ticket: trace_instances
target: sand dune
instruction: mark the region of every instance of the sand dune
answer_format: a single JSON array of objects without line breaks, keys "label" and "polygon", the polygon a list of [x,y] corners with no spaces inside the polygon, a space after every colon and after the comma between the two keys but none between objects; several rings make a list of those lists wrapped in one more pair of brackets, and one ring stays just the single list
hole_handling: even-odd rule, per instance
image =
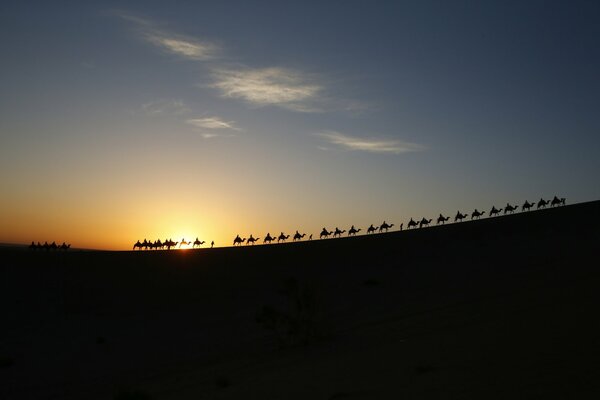
[{"label": "sand dune", "polygon": [[[0,356],[9,361],[0,370],[0,399],[112,399],[122,388],[144,392],[155,399],[241,398],[286,399],[590,398],[600,394],[600,327],[596,315],[600,304],[598,258],[600,239],[600,201],[406,232],[267,246],[160,252],[36,252],[7,248],[0,249],[2,327],[0,345]],[[279,334],[256,321],[267,306],[299,323],[293,335]],[[296,311],[296,301],[302,302],[306,314]],[[281,322],[282,331],[291,326]]]}]

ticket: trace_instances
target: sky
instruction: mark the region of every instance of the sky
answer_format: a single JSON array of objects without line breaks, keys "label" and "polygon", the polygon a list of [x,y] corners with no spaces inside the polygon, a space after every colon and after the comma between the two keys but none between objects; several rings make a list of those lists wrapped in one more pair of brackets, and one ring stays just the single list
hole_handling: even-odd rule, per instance
[{"label": "sky", "polygon": [[479,210],[558,196],[573,203],[600,199],[600,142],[600,3],[593,1],[418,1],[249,2],[245,1],[35,2],[7,1],[0,4],[0,243],[65,242],[81,248],[130,249],[137,239],[214,240],[216,246],[230,246],[235,235],[260,237],[299,230],[317,236],[322,228],[366,227],[386,221],[397,225],[410,219]]}]

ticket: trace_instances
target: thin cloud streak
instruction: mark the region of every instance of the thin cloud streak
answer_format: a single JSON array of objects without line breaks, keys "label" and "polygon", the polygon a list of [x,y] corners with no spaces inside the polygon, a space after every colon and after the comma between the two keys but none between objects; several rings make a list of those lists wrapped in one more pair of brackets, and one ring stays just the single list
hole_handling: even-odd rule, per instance
[{"label": "thin cloud streak", "polygon": [[205,42],[201,42],[195,39],[185,37],[181,35],[177,35],[158,31],[153,31],[144,35],[146,40],[164,51],[192,60],[209,60],[216,57],[217,47],[211,43]]},{"label": "thin cloud streak", "polygon": [[206,41],[202,41],[196,38],[167,31],[167,30],[157,28],[153,21],[136,16],[123,12],[114,13],[120,18],[125,20],[133,24],[141,37],[146,41],[161,50],[165,52],[173,54],[189,60],[202,61],[216,58],[220,50],[216,44]]},{"label": "thin cloud streak", "polygon": [[186,120],[186,123],[199,128],[212,129],[227,129],[231,130],[240,131],[241,129],[235,126],[235,121],[225,121],[217,117],[207,117],[205,118],[200,118],[190,119]]},{"label": "thin cloud streak", "polygon": [[238,70],[226,69],[218,69],[213,71],[214,82],[208,86],[218,90],[222,97],[240,99],[255,106],[277,106],[295,111],[306,112],[314,112],[318,110],[311,104],[317,101],[322,88],[321,86],[312,82],[306,76],[296,71],[273,67],[261,69],[242,69]]},{"label": "thin cloud streak", "polygon": [[422,151],[426,149],[425,147],[419,144],[395,140],[387,140],[367,138],[361,138],[348,136],[336,131],[327,131],[323,132],[317,133],[315,135],[344,150],[353,151],[364,151],[373,153],[392,154],[400,154],[404,153]]}]

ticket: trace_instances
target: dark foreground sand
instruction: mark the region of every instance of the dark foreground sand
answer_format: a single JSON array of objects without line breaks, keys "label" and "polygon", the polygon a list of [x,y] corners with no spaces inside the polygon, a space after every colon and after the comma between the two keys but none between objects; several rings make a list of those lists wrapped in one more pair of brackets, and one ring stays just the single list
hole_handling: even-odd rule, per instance
[{"label": "dark foreground sand", "polygon": [[[160,252],[35,252],[19,249],[0,249],[0,294],[2,318],[0,337],[0,399],[112,399],[121,390],[138,390],[156,399],[546,399],[600,398],[600,262],[600,201],[544,211],[386,235],[250,248]],[[295,301],[300,299],[312,313],[296,332],[309,327],[308,344],[301,344],[303,336],[276,334],[255,320],[266,305],[296,318]],[[289,295],[295,281],[305,297]]]}]

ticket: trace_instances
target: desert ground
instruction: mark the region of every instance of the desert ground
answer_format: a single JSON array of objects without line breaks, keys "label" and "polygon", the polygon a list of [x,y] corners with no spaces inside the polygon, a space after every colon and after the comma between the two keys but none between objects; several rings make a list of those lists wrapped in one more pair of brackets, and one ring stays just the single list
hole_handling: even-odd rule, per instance
[{"label": "desert ground", "polygon": [[0,248],[0,399],[532,399],[598,398],[600,394],[600,261],[600,200],[544,210],[408,231],[263,246],[173,251],[44,251],[8,246]]}]

